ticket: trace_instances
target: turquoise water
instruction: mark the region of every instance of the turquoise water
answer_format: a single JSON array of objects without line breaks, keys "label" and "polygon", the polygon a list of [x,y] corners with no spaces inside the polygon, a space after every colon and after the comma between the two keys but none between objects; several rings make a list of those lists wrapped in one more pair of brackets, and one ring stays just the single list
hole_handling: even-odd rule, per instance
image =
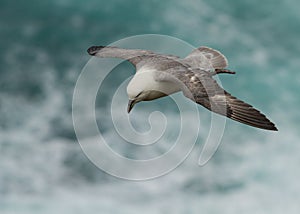
[{"label": "turquoise water", "polygon": [[[0,67],[0,213],[190,213],[299,213],[300,209],[299,201],[300,197],[299,171],[300,159],[299,128],[300,114],[298,110],[300,83],[299,62],[300,50],[300,15],[298,10],[300,4],[297,0],[251,1],[198,1],[194,0],[180,1],[128,1],[114,0],[110,1],[48,0],[11,1],[0,0]],[[231,69],[238,73],[234,76],[225,76],[220,77],[225,88],[236,96],[252,104],[266,114],[278,127],[279,133],[263,131],[228,121],[221,146],[211,161],[202,168],[197,165],[202,140],[200,136],[196,147],[190,157],[176,170],[161,178],[143,182],[132,182],[116,179],[104,173],[90,163],[81,150],[76,140],[72,122],[72,96],[76,80],[85,64],[90,59],[85,50],[92,45],[105,45],[128,36],[147,33],[162,34],[177,37],[190,43],[195,46],[206,45],[221,50],[228,58]],[[100,113],[106,109],[105,99],[97,104],[98,120],[107,120],[107,116]],[[109,126],[102,128],[106,135],[115,141],[120,139],[112,133]],[[168,99],[148,104],[153,107],[171,105]],[[132,74],[132,66],[123,63],[122,70]],[[208,112],[200,107],[203,118],[207,118]],[[115,78],[124,78],[115,73]],[[140,105],[140,109],[148,105]]]}]

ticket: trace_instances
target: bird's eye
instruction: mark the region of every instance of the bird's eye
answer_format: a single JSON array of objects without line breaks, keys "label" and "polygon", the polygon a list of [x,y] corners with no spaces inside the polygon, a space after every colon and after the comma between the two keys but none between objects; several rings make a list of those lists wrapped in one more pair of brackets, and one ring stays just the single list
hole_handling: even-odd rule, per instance
[{"label": "bird's eye", "polygon": [[139,97],[142,93],[141,91],[138,95],[137,94],[135,98]]}]

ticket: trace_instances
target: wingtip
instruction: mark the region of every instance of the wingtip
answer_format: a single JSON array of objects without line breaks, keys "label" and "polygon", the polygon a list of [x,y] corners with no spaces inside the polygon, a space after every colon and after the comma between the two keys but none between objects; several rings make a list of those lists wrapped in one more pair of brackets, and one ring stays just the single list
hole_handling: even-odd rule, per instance
[{"label": "wingtip", "polygon": [[268,124],[270,125],[266,124],[268,125],[259,126],[255,127],[258,128],[268,131],[278,131],[277,127],[276,126],[272,124],[273,125]]},{"label": "wingtip", "polygon": [[92,47],[88,48],[87,53],[88,51],[88,54],[92,56],[96,55],[99,51],[105,47],[106,46],[90,46]]},{"label": "wingtip", "polygon": [[271,131],[278,131],[278,130],[275,124],[271,121],[263,114],[252,106],[232,96],[228,93],[227,94],[227,98],[229,105],[229,110],[231,111],[227,111],[227,115],[224,115],[234,120],[247,125],[258,128]]},{"label": "wingtip", "polygon": [[271,130],[272,131],[278,131],[277,126],[276,128],[275,124]]},{"label": "wingtip", "polygon": [[278,131],[278,130],[274,123],[273,123],[268,119],[265,117],[266,120],[265,123],[260,124],[257,126],[255,127],[262,129],[270,131]]},{"label": "wingtip", "polygon": [[274,123],[269,120],[269,125],[270,125],[267,129],[271,131],[278,131],[278,130]]}]

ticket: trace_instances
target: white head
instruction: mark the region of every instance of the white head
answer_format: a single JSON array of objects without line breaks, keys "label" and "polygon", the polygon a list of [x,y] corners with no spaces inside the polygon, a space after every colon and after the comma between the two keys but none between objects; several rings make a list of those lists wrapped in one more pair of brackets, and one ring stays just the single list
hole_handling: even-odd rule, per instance
[{"label": "white head", "polygon": [[144,81],[147,80],[148,75],[143,72],[144,73],[137,73],[132,79],[129,83],[127,87],[127,93],[129,98],[128,109],[127,108],[128,113],[129,113],[135,104],[144,100],[146,100],[149,94],[148,81]]},{"label": "white head", "polygon": [[136,74],[129,83],[127,87],[127,93],[129,98],[128,109],[127,108],[128,113],[130,112],[135,104],[142,101],[146,101],[156,99],[160,97],[165,96],[165,94],[161,92],[159,92],[158,84],[154,79],[154,74],[153,70],[150,70],[145,69],[138,71]]}]

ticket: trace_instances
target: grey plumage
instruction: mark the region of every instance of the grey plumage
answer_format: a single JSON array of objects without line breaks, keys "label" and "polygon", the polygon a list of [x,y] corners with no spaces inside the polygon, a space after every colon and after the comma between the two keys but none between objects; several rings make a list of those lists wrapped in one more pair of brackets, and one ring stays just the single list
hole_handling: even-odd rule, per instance
[{"label": "grey plumage", "polygon": [[88,53],[91,55],[101,57],[113,57],[125,59],[132,63],[136,68],[138,70],[145,66],[149,69],[155,70],[154,75],[154,80],[161,83],[166,82],[170,82],[179,87],[185,96],[197,103],[214,112],[227,117],[233,120],[258,128],[270,130],[277,130],[274,124],[261,113],[250,105],[236,98],[220,87],[218,83],[214,80],[212,76],[218,73],[234,73],[224,68],[228,65],[226,57],[218,51],[207,47],[201,47],[191,52],[186,58],[182,59],[176,56],[159,54],[145,50],[123,49],[115,47],[94,46],[88,49]]}]

